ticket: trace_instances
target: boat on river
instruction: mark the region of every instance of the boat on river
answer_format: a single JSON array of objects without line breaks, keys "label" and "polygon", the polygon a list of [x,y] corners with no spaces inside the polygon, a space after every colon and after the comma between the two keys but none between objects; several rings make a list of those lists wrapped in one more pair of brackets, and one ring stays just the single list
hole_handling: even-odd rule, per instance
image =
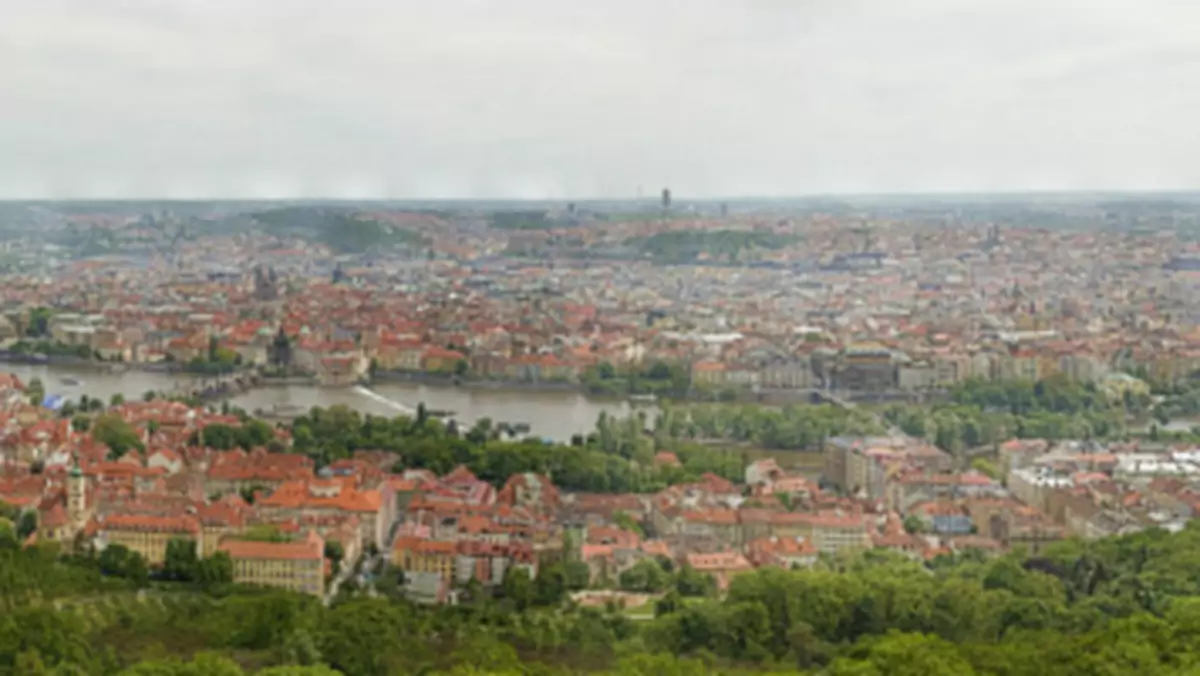
[{"label": "boat on river", "polygon": [[72,377],[64,377],[60,379],[60,383],[65,386],[71,386],[73,387],[83,385],[82,381]]}]

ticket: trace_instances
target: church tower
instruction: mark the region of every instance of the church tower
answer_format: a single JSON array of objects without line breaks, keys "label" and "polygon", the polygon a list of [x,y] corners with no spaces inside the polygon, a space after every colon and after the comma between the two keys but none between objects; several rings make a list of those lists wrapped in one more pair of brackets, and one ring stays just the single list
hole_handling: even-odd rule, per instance
[{"label": "church tower", "polygon": [[67,508],[68,516],[72,529],[79,529],[88,518],[87,495],[86,479],[77,464],[70,471],[67,483]]}]

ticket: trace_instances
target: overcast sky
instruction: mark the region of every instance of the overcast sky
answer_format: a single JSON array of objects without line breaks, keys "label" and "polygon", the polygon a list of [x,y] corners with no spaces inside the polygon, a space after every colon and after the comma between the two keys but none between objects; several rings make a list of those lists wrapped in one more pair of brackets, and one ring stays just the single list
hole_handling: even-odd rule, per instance
[{"label": "overcast sky", "polygon": [[620,197],[670,186],[678,197],[873,192],[1200,188],[1200,0],[133,0],[0,0],[0,197],[509,197],[544,198]]}]

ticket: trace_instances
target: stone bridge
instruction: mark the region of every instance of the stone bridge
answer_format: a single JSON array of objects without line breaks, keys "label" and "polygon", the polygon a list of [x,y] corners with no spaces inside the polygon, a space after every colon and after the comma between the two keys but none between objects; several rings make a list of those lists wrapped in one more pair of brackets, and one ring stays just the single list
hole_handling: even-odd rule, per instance
[{"label": "stone bridge", "polygon": [[260,369],[256,368],[227,374],[208,376],[199,376],[191,381],[176,382],[174,389],[163,394],[168,398],[184,398],[206,400],[218,399],[235,395],[249,390],[261,384],[263,376]]}]

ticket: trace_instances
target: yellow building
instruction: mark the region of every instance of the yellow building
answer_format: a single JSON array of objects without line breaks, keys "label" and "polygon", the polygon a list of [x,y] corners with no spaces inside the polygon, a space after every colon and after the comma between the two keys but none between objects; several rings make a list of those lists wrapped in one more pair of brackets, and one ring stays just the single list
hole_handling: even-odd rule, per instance
[{"label": "yellow building", "polygon": [[1150,395],[1150,388],[1146,382],[1124,373],[1111,373],[1100,382],[1100,388],[1111,401],[1123,401],[1127,391],[1132,397],[1145,397]]},{"label": "yellow building", "polygon": [[438,346],[428,346],[423,355],[423,370],[430,372],[449,372],[454,371],[458,363],[467,359],[465,354],[452,350]]},{"label": "yellow building", "polygon": [[1056,354],[1047,352],[1037,353],[1037,367],[1036,374],[1038,380],[1049,378],[1063,372],[1060,357]]},{"label": "yellow building", "polygon": [[432,572],[441,574],[445,579],[454,575],[457,547],[455,542],[425,540],[413,537],[401,537],[395,542],[393,560],[396,565],[406,572]]},{"label": "yellow building", "polygon": [[863,549],[871,546],[867,521],[860,515],[829,513],[778,513],[773,524],[774,535],[782,539],[792,539],[801,538],[813,544],[820,552],[833,554],[843,551]]},{"label": "yellow building", "polygon": [[1108,374],[1107,364],[1102,360],[1089,353],[1080,353],[1078,354],[1064,354],[1059,357],[1060,365],[1060,371],[1073,381],[1080,382],[1095,382]]},{"label": "yellow building", "polygon": [[113,514],[105,518],[97,524],[97,538],[107,545],[118,544],[138,553],[144,558],[148,565],[159,566],[164,562],[167,545],[171,540],[180,539],[198,542],[201,531],[200,522],[193,516],[160,516],[137,514]]},{"label": "yellow building", "polygon": [[1147,376],[1153,381],[1174,384],[1188,379],[1197,369],[1200,364],[1194,355],[1186,353],[1173,351],[1155,353],[1138,360],[1140,364],[1145,367]]},{"label": "yellow building", "polygon": [[1017,350],[1010,355],[1008,363],[1011,365],[1011,378],[1030,381],[1037,381],[1041,376],[1040,368],[1043,364],[1036,353],[1029,350]]},{"label": "yellow building", "polygon": [[726,381],[726,365],[720,362],[708,361],[699,361],[692,364],[691,369],[692,380],[697,385],[702,386],[715,387],[723,385]]},{"label": "yellow building", "polygon": [[233,563],[233,578],[236,583],[273,587],[320,596],[324,594],[325,580],[324,540],[314,531],[309,531],[304,540],[293,542],[271,542],[224,539],[218,546],[218,550],[229,555]]}]

